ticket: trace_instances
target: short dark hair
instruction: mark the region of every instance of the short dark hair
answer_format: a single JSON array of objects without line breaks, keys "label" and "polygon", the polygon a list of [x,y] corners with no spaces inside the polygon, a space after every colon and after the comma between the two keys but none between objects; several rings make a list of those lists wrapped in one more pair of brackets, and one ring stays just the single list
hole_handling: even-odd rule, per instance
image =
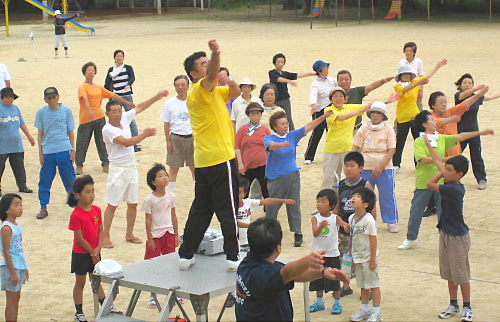
[{"label": "short dark hair", "polygon": [[220,67],[219,70],[219,72],[223,71],[227,71],[226,72],[229,77],[230,75],[228,68],[224,67]]},{"label": "short dark hair", "polygon": [[115,50],[113,54],[113,58],[115,58],[117,54],[121,53],[121,55],[122,53],[124,57],[125,56],[124,51],[120,49],[116,50]]},{"label": "short dark hair", "polygon": [[4,195],[3,195],[0,201],[0,219],[3,223],[7,218],[7,212],[11,205],[14,200],[14,199],[18,199],[22,200],[22,198],[20,195],[13,193],[8,193]]},{"label": "short dark hair", "polygon": [[348,75],[351,80],[352,80],[352,76],[350,72],[347,70],[340,70],[339,72],[338,70],[337,77],[338,80],[339,75],[346,74]]},{"label": "short dark hair", "polygon": [[474,80],[471,74],[469,73],[465,73],[455,82],[455,86],[456,84],[458,90],[461,91],[461,86],[463,81],[467,78],[471,79],[473,84],[474,84]]},{"label": "short dark hair", "polygon": [[239,187],[243,189],[246,195],[248,192],[250,187],[250,183],[249,180],[242,176],[239,176]]},{"label": "short dark hair", "polygon": [[403,49],[403,53],[406,49],[407,48],[411,48],[413,51],[414,52],[414,56],[416,55],[417,51],[417,46],[415,42],[407,42],[406,44],[405,42]]},{"label": "short dark hair", "polygon": [[466,175],[468,171],[469,167],[469,162],[467,158],[465,156],[461,155],[457,155],[447,160],[445,164],[453,166],[456,172],[460,172],[462,173],[462,177]]},{"label": "short dark hair", "polygon": [[418,131],[421,132],[425,132],[425,129],[423,125],[425,123],[428,121],[428,116],[431,116],[431,113],[427,110],[423,110],[423,111],[416,115],[415,120],[414,118],[415,125]]},{"label": "short dark hair", "polygon": [[190,72],[195,70],[196,60],[203,57],[207,57],[206,52],[202,51],[200,51],[192,54],[185,59],[183,64],[187,75],[192,82],[194,80],[190,74]]},{"label": "short dark hair", "polygon": [[272,90],[274,91],[276,96],[278,95],[278,91],[276,85],[272,83],[266,83],[262,85],[260,92],[259,98],[263,101],[263,97],[265,92],[270,89],[274,89]]},{"label": "short dark hair", "polygon": [[286,113],[283,111],[278,111],[274,113],[270,116],[269,123],[271,128],[275,133],[276,131],[274,127],[275,126],[278,119],[287,118]]},{"label": "short dark hair", "polygon": [[111,109],[112,106],[119,105],[121,108],[121,104],[118,101],[114,100],[110,100],[106,103],[105,108],[106,113],[109,113]]},{"label": "short dark hair", "polygon": [[360,152],[354,151],[347,153],[344,159],[344,164],[348,162],[349,161],[353,161],[360,167],[364,167],[364,159],[363,155]]},{"label": "short dark hair", "polygon": [[429,107],[433,110],[433,106],[434,106],[438,97],[443,96],[444,98],[445,94],[444,93],[440,91],[436,91],[436,92],[431,93],[428,100]]},{"label": "short dark hair", "polygon": [[319,191],[316,197],[316,199],[323,198],[321,197],[325,197],[328,199],[330,207],[333,209],[336,206],[337,202],[337,197],[336,192],[332,189],[324,189],[320,191]]},{"label": "short dark hair", "polygon": [[177,75],[174,79],[174,84],[175,86],[175,82],[180,79],[182,79],[186,80],[188,86],[189,84],[189,78],[185,75]]},{"label": "short dark hair", "polygon": [[369,205],[366,209],[367,212],[372,212],[375,206],[376,201],[376,197],[375,193],[371,190],[365,187],[361,187],[356,189],[352,192],[352,195],[357,194],[359,195],[363,203],[367,203]]},{"label": "short dark hair", "polygon": [[156,187],[154,184],[154,182],[158,173],[161,171],[164,171],[168,174],[164,165],[160,163],[155,163],[151,169],[147,171],[147,183],[150,188],[154,191],[156,191]]},{"label": "short dark hair", "polygon": [[68,193],[67,204],[72,208],[78,205],[79,202],[76,196],[77,193],[81,193],[86,185],[94,185],[94,181],[92,177],[89,175],[84,175],[86,176],[81,176],[76,178],[72,185],[72,193]]},{"label": "short dark hair", "polygon": [[282,239],[282,230],[279,222],[275,219],[263,217],[251,223],[248,228],[247,235],[250,248],[250,253],[257,257],[259,259],[264,260],[272,255],[278,245],[281,245]]},{"label": "short dark hair", "polygon": [[94,67],[95,73],[96,75],[97,73],[97,68],[95,63],[93,62],[89,62],[85,63],[82,67],[82,73],[84,76],[86,71],[90,66]]},{"label": "short dark hair", "polygon": [[276,63],[279,58],[283,58],[285,63],[286,63],[286,58],[284,54],[283,53],[279,53],[275,55],[274,55],[272,59],[273,65],[276,65]]}]

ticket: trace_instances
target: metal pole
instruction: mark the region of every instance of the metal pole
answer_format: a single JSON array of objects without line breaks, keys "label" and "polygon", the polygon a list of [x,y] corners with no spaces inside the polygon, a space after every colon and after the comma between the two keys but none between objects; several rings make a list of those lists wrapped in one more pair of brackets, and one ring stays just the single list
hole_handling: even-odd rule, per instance
[{"label": "metal pole", "polygon": [[428,13],[427,11],[428,15],[428,20],[430,20],[430,0],[428,0],[427,3],[427,7],[428,11],[427,9]]},{"label": "metal pole", "polygon": [[312,29],[313,25],[313,20],[314,0],[310,0],[311,5],[310,14],[310,29]]},{"label": "metal pole", "polygon": [[358,0],[358,21],[360,25],[361,23],[361,13],[360,9],[361,11],[360,5],[360,1],[362,0]]},{"label": "metal pole", "polygon": [[489,3],[489,18],[491,22],[492,19],[492,0],[490,0]]},{"label": "metal pole", "polygon": [[269,15],[271,18],[272,14],[271,0],[269,0]]},{"label": "metal pole", "polygon": [[62,0],[62,4],[63,14],[66,15],[68,10],[68,5],[67,0]]},{"label": "metal pole", "polygon": [[337,28],[338,26],[338,0],[335,0],[335,24]]},{"label": "metal pole", "polygon": [[161,9],[162,3],[161,5],[161,0],[156,0],[157,10],[157,14],[160,15],[161,15],[162,7]]},{"label": "metal pole", "polygon": [[371,0],[372,10],[372,20],[375,20],[375,11],[374,4],[374,0]]},{"label": "metal pole", "polygon": [[8,37],[10,36],[9,19],[8,10],[9,0],[2,0],[4,4],[5,20],[6,32],[6,36]]},{"label": "metal pole", "polygon": [[[48,20],[48,16],[47,12],[46,12],[42,10],[42,19],[45,24],[46,24]],[[48,3],[47,4],[47,0],[43,0],[42,2],[46,7]]]}]

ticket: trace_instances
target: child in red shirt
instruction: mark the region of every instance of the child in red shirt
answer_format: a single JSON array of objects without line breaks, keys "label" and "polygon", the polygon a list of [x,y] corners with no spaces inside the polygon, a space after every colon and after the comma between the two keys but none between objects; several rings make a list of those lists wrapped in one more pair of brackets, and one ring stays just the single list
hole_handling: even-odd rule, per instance
[{"label": "child in red shirt", "polygon": [[[102,235],[103,229],[101,211],[99,207],[92,205],[95,198],[94,189],[94,182],[91,176],[83,176],[76,179],[73,184],[73,193],[68,196],[68,205],[75,208],[70,217],[69,227],[74,233],[74,239],[72,252],[71,269],[71,273],[75,273],[76,280],[73,291],[73,295],[76,312],[74,317],[75,321],[87,321],[82,309],[83,301],[83,292],[86,281],[86,275],[88,274],[91,281],[95,263],[100,262],[100,252],[102,245]],[[102,286],[99,286],[98,294],[99,302],[103,303],[105,296]],[[119,313],[113,306],[112,313]]]}]

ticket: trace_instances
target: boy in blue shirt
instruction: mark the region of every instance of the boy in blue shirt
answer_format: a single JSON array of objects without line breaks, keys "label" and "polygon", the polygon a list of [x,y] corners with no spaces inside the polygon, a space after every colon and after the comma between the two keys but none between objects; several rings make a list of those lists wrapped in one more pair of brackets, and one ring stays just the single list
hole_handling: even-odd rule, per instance
[{"label": "boy in blue shirt", "polygon": [[74,141],[74,129],[75,125],[71,109],[59,102],[58,90],[54,87],[49,87],[44,90],[44,99],[47,105],[39,109],[36,114],[35,126],[38,130],[38,136],[39,158],[41,167],[38,193],[41,209],[35,218],[42,219],[48,216],[47,205],[50,199],[50,190],[57,168],[65,188],[66,192],[70,193],[72,184],[76,177],[73,162],[75,156]]},{"label": "boy in blue shirt", "polygon": [[[20,128],[28,139],[31,145],[34,146],[35,142],[28,129],[24,121],[18,106],[12,103],[18,98],[11,87],[5,87],[0,92],[1,103],[0,106],[0,182],[5,168],[5,164],[8,158],[12,169],[19,191],[25,193],[32,193],[33,191],[26,186],[26,174],[24,164],[24,150],[19,130]],[[2,195],[0,186],[0,196]]]}]

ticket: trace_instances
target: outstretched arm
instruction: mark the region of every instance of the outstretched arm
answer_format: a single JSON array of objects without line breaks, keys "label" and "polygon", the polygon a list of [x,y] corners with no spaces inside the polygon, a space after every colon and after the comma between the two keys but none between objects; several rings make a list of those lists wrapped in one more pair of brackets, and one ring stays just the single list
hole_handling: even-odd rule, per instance
[{"label": "outstretched arm", "polygon": [[486,129],[488,130],[479,131],[467,132],[463,132],[457,135],[456,139],[457,143],[464,141],[477,136],[490,135],[494,135],[494,131],[490,129]]},{"label": "outstretched arm", "polygon": [[419,80],[410,84],[402,89],[402,93],[405,93],[415,88],[416,87],[421,85],[425,85],[429,83],[429,79],[427,78],[423,78]]},{"label": "outstretched arm", "polygon": [[149,99],[136,105],[135,109],[136,113],[137,114],[141,113],[153,104],[159,100],[169,95],[169,92],[166,90],[161,90],[155,95]]},{"label": "outstretched arm", "polygon": [[313,76],[316,76],[316,73],[312,72],[308,72],[310,73],[299,73],[297,74],[297,78],[301,78]]},{"label": "outstretched arm", "polygon": [[135,108],[135,104],[126,100],[117,94],[113,92],[112,99],[128,106],[132,108]]},{"label": "outstretched arm", "polygon": [[210,40],[208,43],[209,48],[211,51],[211,56],[210,61],[208,65],[206,77],[203,80],[202,85],[207,91],[212,92],[220,67],[220,55],[221,51],[218,42],[215,40]]},{"label": "outstretched arm", "polygon": [[372,102],[371,102],[356,110],[346,113],[342,113],[338,115],[336,119],[340,121],[349,119],[350,118],[354,117],[367,111],[371,108]]},{"label": "outstretched arm", "polygon": [[333,114],[333,111],[331,110],[327,111],[321,116],[322,117],[317,118],[310,122],[305,125],[305,134],[313,130],[318,126],[328,117]]},{"label": "outstretched arm", "polygon": [[266,198],[260,200],[260,204],[258,205],[263,206],[272,205],[285,203],[286,204],[295,204],[296,202],[295,200],[291,199],[272,198]]},{"label": "outstretched arm", "polygon": [[152,128],[146,128],[142,133],[138,135],[131,138],[126,138],[123,136],[116,137],[113,141],[113,143],[121,145],[125,147],[128,147],[133,146],[139,143],[148,137],[153,136],[156,134],[156,129]]},{"label": "outstretched arm", "polygon": [[288,283],[297,279],[311,269],[315,270],[317,272],[314,274],[315,279],[319,279],[321,275],[321,271],[324,262],[323,258],[325,251],[320,252],[314,252],[298,260],[291,262],[287,264],[281,269],[280,274],[284,284],[288,284]]},{"label": "outstretched arm", "polygon": [[396,77],[393,76],[389,77],[383,78],[380,80],[378,80],[372,83],[365,87],[365,95],[367,95],[372,91],[380,87],[386,83],[389,82],[395,78]]},{"label": "outstretched arm", "polygon": [[489,95],[484,97],[484,100],[487,101],[493,100],[498,98],[500,97],[500,93],[496,93],[496,94]]},{"label": "outstretched arm", "polygon": [[[485,96],[485,94],[489,91],[489,87],[487,86],[481,85],[477,87],[480,90],[476,94],[470,97],[464,101],[466,107],[468,107],[468,108],[477,101],[480,97]],[[483,100],[487,100],[486,96]]]},{"label": "outstretched arm", "polygon": [[463,100],[468,97],[475,92],[481,89],[480,87],[484,85],[480,85],[475,87],[474,87],[470,89],[466,90],[462,92],[460,92],[459,96],[459,100]]},{"label": "outstretched arm", "polygon": [[439,61],[430,72],[426,75],[428,77],[426,78],[431,78],[439,69],[447,64],[447,60],[445,59],[443,59]]}]

